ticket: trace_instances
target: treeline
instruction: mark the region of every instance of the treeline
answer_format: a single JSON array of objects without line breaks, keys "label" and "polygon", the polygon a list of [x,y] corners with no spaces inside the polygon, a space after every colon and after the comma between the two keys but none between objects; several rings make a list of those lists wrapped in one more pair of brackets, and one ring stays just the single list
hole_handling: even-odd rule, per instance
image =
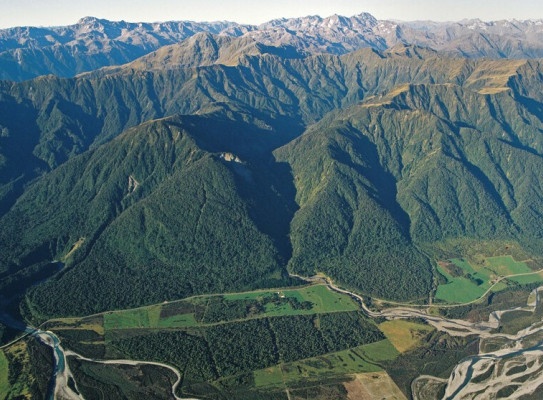
[{"label": "treeline", "polygon": [[214,380],[220,377],[236,375],[268,367],[283,362],[288,362],[320,355],[381,340],[385,338],[378,328],[360,312],[344,312],[320,315],[265,318],[236,323],[221,324],[188,332],[162,332],[126,338],[113,338],[112,343],[115,350],[132,359],[142,359],[162,362],[174,365],[182,371],[184,378],[184,384]]}]

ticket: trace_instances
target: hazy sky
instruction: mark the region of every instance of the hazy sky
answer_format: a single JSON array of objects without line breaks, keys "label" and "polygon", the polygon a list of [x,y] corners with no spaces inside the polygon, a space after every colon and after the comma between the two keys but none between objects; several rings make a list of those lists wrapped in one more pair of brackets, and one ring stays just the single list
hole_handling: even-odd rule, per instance
[{"label": "hazy sky", "polygon": [[381,19],[390,19],[413,20],[417,19],[448,20],[459,20],[465,18],[480,18],[484,20],[492,20],[509,18],[526,19],[543,19],[543,0],[264,0],[153,0],[0,0],[0,28],[16,26],[45,26],[73,24],[82,16],[93,16],[114,20],[124,20],[134,22],[144,21],[189,20],[201,21],[224,20],[256,24],[275,18],[314,15],[328,16],[336,13],[349,16],[366,11]]}]

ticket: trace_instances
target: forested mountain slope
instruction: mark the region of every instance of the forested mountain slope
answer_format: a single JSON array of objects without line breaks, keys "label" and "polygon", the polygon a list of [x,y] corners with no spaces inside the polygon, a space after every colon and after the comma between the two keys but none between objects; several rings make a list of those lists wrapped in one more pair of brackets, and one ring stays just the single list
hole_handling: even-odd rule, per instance
[{"label": "forested mountain slope", "polygon": [[426,298],[432,286],[432,244],[452,238],[501,239],[518,242],[536,254],[541,248],[542,197],[540,172],[543,152],[541,69],[540,61],[512,60],[495,61],[448,58],[431,50],[412,46],[397,46],[382,52],[367,48],[341,56],[304,56],[288,47],[263,47],[245,39],[229,39],[203,34],[119,68],[108,68],[69,79],[46,77],[20,83],[3,82],[0,90],[2,135],[0,139],[1,219],[0,285],[6,291],[38,273],[50,260],[63,259],[69,266],[56,277],[30,291],[27,304],[35,317],[81,314],[140,305],[193,294],[230,291],[287,284],[286,269],[306,275],[323,271],[338,281],[370,295],[401,300]]},{"label": "forested mountain slope", "polygon": [[[292,166],[300,209],[293,218],[291,233],[293,256],[289,265],[296,271],[306,274],[323,271],[384,297],[401,277],[392,275],[395,259],[406,264],[397,270],[399,274],[410,274],[413,282],[423,276],[418,269],[410,270],[408,266],[426,265],[411,243],[422,245],[447,239],[467,237],[482,240],[515,239],[534,249],[543,249],[542,177],[539,172],[543,167],[542,138],[543,126],[539,114],[514,99],[510,90],[491,95],[481,94],[453,84],[401,85],[386,94],[370,98],[360,104],[329,116],[311,127],[304,135],[275,152],[278,160],[287,162]],[[372,269],[381,264],[389,272],[387,285],[381,285],[382,276]],[[412,287],[425,287],[414,284],[406,289],[405,296],[413,293]],[[379,259],[385,253],[390,261],[385,265]]]},{"label": "forested mountain slope", "polygon": [[[136,71],[131,63],[125,68],[111,71],[107,69],[70,79],[45,77],[22,83],[3,82],[0,86],[0,127],[2,134],[0,141],[0,198],[1,210],[6,210],[19,195],[25,182],[59,165],[73,156],[107,141],[126,129],[148,120],[178,113],[189,114],[212,102],[236,102],[245,104],[279,122],[297,126],[315,122],[329,111],[354,104],[367,96],[379,93],[402,83],[421,83],[430,82],[453,83],[475,89],[495,90],[503,87],[510,77],[518,82],[516,90],[521,96],[539,99],[541,84],[537,75],[541,65],[537,62],[516,61],[494,62],[444,58],[420,48],[408,47],[397,47],[382,54],[367,48],[344,56],[317,56],[302,58],[285,58],[280,55],[266,54],[251,56],[242,54],[234,66],[214,65],[202,67],[186,67],[155,59],[161,65],[168,64],[170,68],[149,71],[140,67],[147,64],[142,61]],[[179,54],[182,59],[194,60],[196,47],[190,46]],[[200,41],[208,42],[209,36],[201,36]]]},{"label": "forested mountain slope", "polygon": [[[272,231],[258,228],[267,221],[261,216],[266,206],[259,203],[260,210],[253,210],[262,190],[268,195],[265,200],[272,206],[275,202],[264,173],[243,162],[231,160],[227,154],[209,151],[224,139],[234,148],[241,138],[223,138],[239,130],[256,138],[271,133],[255,127],[256,121],[243,112],[227,115],[223,109],[203,116],[177,117],[146,123],[128,131],[112,142],[69,161],[31,186],[3,220],[4,228],[2,233],[3,253],[16,254],[19,249],[36,249],[33,258],[47,258],[49,254],[66,256],[78,242],[68,261],[77,265],[39,288],[33,295],[40,313],[89,313],[105,309],[184,297],[194,293],[229,291],[258,286],[260,282],[273,277],[279,283],[286,251],[267,234],[279,235],[270,223],[265,225]],[[283,217],[277,208],[274,216]],[[26,229],[19,229],[22,221]]]}]

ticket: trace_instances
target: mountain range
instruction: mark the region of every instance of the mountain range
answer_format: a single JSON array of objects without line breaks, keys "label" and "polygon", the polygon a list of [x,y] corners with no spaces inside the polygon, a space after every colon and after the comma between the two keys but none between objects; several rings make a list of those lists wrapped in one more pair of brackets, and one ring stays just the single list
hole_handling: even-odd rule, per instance
[{"label": "mountain range", "polygon": [[91,17],[82,18],[75,25],[48,28],[22,27],[0,30],[0,79],[21,81],[43,75],[52,74],[63,77],[70,77],[102,67],[125,64],[166,45],[178,43],[198,33],[205,32],[227,37],[245,37],[267,46],[290,46],[304,54],[343,54],[362,48],[371,48],[382,51],[399,44],[410,44],[433,49],[454,57],[482,58],[537,58],[543,56],[543,20],[509,20],[486,22],[477,19],[441,23],[425,21],[409,22],[378,20],[367,12],[349,18],[337,15],[324,18],[317,16],[273,20],[260,25],[243,25],[231,22],[216,22],[206,23],[186,21],[155,23],[139,23],[117,22]]},{"label": "mountain range", "polygon": [[[370,397],[442,398],[447,393],[496,393],[497,398],[532,391],[531,398],[541,398],[533,337],[537,339],[541,313],[537,292],[543,263],[543,99],[543,21],[384,22],[366,13],[347,18],[340,16],[279,19],[256,26],[224,22],[126,23],[86,17],[70,27],[12,28],[0,32],[0,258],[0,373],[0,398],[104,398],[171,398],[172,392],[181,397],[219,399],[355,399],[365,389]],[[19,330],[30,331],[39,326],[37,333],[15,341]],[[63,345],[54,349],[34,339]]]},{"label": "mountain range", "polygon": [[311,55],[291,44],[270,46],[250,38],[199,33],[179,44],[169,45],[123,66],[102,68],[70,79],[48,76],[19,83],[3,81],[0,90],[0,146],[1,220],[0,285],[6,294],[39,277],[51,260],[61,260],[68,266],[53,278],[29,291],[23,307],[29,318],[43,319],[63,315],[83,315],[111,309],[131,307],[197,294],[282,286],[295,283],[287,271],[307,276],[321,272],[347,286],[379,298],[426,301],[433,284],[435,259],[464,243],[515,243],[536,255],[543,249],[543,184],[539,172],[543,167],[541,62],[537,60],[498,60],[458,58],[416,45],[397,45],[385,50],[366,48],[341,55],[323,54]]}]

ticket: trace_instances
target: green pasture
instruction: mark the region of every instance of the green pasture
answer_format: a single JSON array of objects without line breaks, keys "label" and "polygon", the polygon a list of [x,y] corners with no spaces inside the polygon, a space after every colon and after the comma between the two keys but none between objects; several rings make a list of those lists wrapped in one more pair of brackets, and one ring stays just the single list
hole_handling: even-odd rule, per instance
[{"label": "green pasture", "polygon": [[510,256],[502,256],[500,257],[491,257],[486,259],[486,261],[489,265],[488,269],[490,269],[500,276],[504,276],[514,274],[518,274],[534,272],[523,262],[516,261]]},{"label": "green pasture", "polygon": [[[261,291],[239,294],[224,294],[224,299],[228,301],[259,300],[265,303],[264,312],[257,314],[256,318],[313,314],[346,311],[354,311],[359,309],[357,305],[349,296],[330,291],[325,285],[317,285],[299,289],[293,289]],[[202,325],[195,318],[194,313],[182,313],[171,315],[167,317],[161,316],[162,303],[150,306],[133,309],[109,312],[104,314],[104,328],[108,330],[150,328],[182,328]],[[300,304],[309,300],[313,305],[312,309],[294,309],[287,303],[274,304],[270,301],[274,296],[284,298],[296,298]],[[197,297],[186,301],[205,306],[207,297]]]},{"label": "green pasture", "polygon": [[378,364],[383,361],[391,360],[397,357],[399,353],[388,339],[360,346],[355,348],[327,354],[298,361],[283,364],[253,372],[256,388],[275,387],[283,387],[297,384],[304,381],[318,381],[327,378],[357,373],[372,372],[382,371],[383,370]]},{"label": "green pasture", "polygon": [[8,377],[8,361],[4,353],[0,349],[0,399],[5,399],[9,392],[10,388]]},{"label": "green pasture", "polygon": [[295,310],[288,304],[282,304],[278,305],[270,303],[265,304],[265,312],[258,317],[263,317],[282,316],[312,314],[343,311],[354,311],[359,309],[356,303],[348,296],[331,291],[324,285],[316,285],[298,289],[293,289],[277,290],[239,294],[233,294],[225,295],[224,298],[229,301],[242,300],[263,300],[267,297],[277,296],[278,295],[287,298],[296,298],[300,303],[307,301],[313,303],[312,309],[306,310],[301,309]]},{"label": "green pasture", "polygon": [[104,314],[104,327],[106,330],[117,329],[149,328],[157,327],[159,322],[161,306],[159,304],[147,307],[119,311],[109,312]]},{"label": "green pasture", "polygon": [[[525,263],[516,261],[511,256],[487,257],[481,266],[474,266],[463,259],[452,259],[449,261],[464,271],[464,276],[452,277],[442,266],[438,266],[438,271],[447,279],[447,283],[439,285],[435,297],[438,299],[453,303],[465,303],[473,301],[482,296],[492,285],[498,278],[510,275],[529,273],[533,272]],[[521,284],[525,284],[543,281],[542,275],[538,274],[521,276],[506,279]],[[491,290],[495,292],[505,289],[508,283],[504,280],[496,284]]]}]

